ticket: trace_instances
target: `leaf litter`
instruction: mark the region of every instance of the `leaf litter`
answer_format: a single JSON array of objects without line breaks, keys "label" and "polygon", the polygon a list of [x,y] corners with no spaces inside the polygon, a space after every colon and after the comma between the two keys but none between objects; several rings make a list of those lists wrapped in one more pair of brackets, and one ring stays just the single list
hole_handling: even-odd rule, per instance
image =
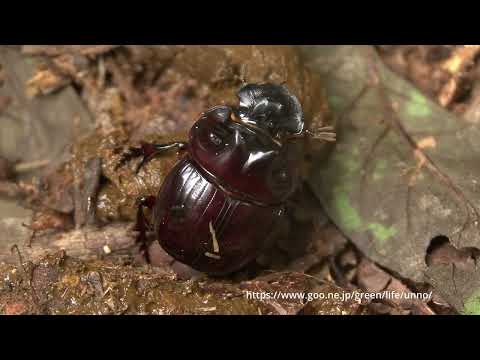
[{"label": "leaf litter", "polygon": [[475,261],[472,266],[459,268],[454,258],[433,264],[426,259],[433,240],[440,236],[446,238],[455,249],[471,249],[472,254],[465,258],[475,259],[480,246],[478,182],[480,167],[477,160],[479,128],[444,108],[388,68],[372,47],[339,46],[310,48],[311,66],[324,74],[333,110],[339,115],[337,147],[325,163],[319,163],[310,182],[315,192],[320,198],[328,214],[339,227],[366,256],[406,281],[418,284],[428,283],[459,312],[472,313],[478,310],[478,270]]}]

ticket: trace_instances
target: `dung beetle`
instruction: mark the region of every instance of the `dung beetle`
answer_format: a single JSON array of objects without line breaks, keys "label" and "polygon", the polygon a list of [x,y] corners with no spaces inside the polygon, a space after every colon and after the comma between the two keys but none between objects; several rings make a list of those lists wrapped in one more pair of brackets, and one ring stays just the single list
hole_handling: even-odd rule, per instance
[{"label": "dung beetle", "polygon": [[[139,199],[136,228],[139,232],[139,240],[145,243],[147,230],[153,230],[162,248],[175,259],[199,271],[214,275],[224,275],[239,270],[258,256],[266,244],[270,243],[276,228],[284,215],[287,202],[301,182],[300,166],[302,157],[302,144],[297,140],[308,136],[334,142],[335,135],[330,127],[325,127],[313,132],[306,129],[302,108],[297,98],[282,84],[245,84],[238,92],[239,103],[238,107],[216,106],[203,113],[190,130],[188,142],[176,142],[164,144],[142,143],[140,148],[132,148],[122,157],[119,166],[136,157],[143,157],[137,171],[156,155],[174,149],[185,153],[167,176],[157,196],[152,196]],[[153,225],[148,222],[144,213],[145,206],[153,211]]]}]

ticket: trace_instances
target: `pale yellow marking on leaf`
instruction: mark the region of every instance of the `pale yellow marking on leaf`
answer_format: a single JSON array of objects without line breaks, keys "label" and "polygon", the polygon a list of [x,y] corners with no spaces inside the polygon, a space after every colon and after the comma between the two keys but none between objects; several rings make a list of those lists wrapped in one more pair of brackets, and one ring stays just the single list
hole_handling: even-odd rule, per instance
[{"label": "pale yellow marking on leaf", "polygon": [[410,176],[409,185],[410,187],[414,186],[420,173],[422,168],[424,167],[427,162],[427,158],[422,151],[423,149],[434,148],[437,146],[437,141],[433,136],[429,136],[420,140],[416,143],[417,147],[414,151],[414,157],[416,161],[416,166],[411,177]]},{"label": "pale yellow marking on leaf", "polygon": [[414,186],[420,173],[422,168],[423,168],[427,161],[427,159],[420,149],[418,149],[418,148],[414,150],[414,157],[416,161],[416,165],[410,178],[409,181],[408,186],[413,187]]},{"label": "pale yellow marking on leaf", "polygon": [[423,138],[417,142],[417,147],[420,149],[434,148],[437,146],[437,142],[435,138],[433,136],[430,136]]}]

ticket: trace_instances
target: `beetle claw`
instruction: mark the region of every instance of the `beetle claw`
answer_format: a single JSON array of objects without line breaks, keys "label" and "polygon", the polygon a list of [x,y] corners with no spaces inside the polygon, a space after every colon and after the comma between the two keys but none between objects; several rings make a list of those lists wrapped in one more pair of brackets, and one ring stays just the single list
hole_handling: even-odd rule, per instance
[{"label": "beetle claw", "polygon": [[[119,162],[115,168],[115,170],[117,170],[131,160],[139,157],[143,156],[143,150],[142,148],[130,147],[127,152],[122,155]],[[138,170],[137,168],[136,173],[138,173],[139,169]]]},{"label": "beetle claw", "polygon": [[135,170],[135,174],[138,175],[139,172],[144,165],[152,159],[152,156],[145,157],[145,155],[142,160],[136,168]]}]

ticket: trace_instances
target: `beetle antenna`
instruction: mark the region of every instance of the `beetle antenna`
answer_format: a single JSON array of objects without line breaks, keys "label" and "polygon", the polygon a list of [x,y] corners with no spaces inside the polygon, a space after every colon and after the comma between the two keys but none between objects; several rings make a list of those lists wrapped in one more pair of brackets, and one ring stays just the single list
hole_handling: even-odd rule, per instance
[{"label": "beetle antenna", "polygon": [[314,130],[308,130],[308,129],[299,134],[289,135],[286,140],[290,140],[308,137],[318,140],[321,140],[329,142],[335,142],[336,140],[336,133],[334,132],[334,128],[331,126],[327,126],[319,128],[318,128]]},{"label": "beetle antenna", "polygon": [[313,130],[305,130],[305,134],[311,138],[325,141],[330,142],[335,142],[336,140],[336,134],[333,127],[331,126],[327,126],[319,128],[318,128],[312,131]]}]

